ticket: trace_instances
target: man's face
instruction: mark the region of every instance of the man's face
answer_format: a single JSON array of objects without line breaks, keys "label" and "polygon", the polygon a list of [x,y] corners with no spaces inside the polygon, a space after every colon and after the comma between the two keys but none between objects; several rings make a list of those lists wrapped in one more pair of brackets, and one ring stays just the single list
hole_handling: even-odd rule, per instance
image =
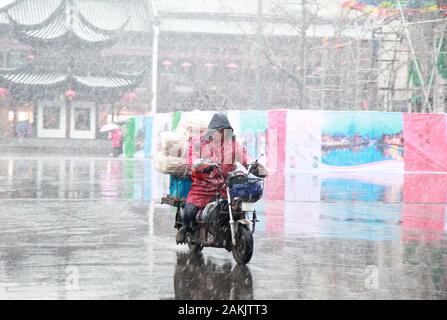
[{"label": "man's face", "polygon": [[233,135],[233,130],[229,129],[220,129],[215,131],[212,137],[213,141],[221,141],[223,138],[225,141],[230,140]]}]

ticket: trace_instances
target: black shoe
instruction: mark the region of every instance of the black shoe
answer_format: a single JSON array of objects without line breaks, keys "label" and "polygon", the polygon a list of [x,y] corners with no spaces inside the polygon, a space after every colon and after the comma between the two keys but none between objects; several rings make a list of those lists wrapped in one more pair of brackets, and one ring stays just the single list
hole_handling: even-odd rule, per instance
[{"label": "black shoe", "polygon": [[179,229],[176,235],[176,240],[177,244],[184,244],[186,240],[186,234],[183,230],[182,228],[180,229]]}]

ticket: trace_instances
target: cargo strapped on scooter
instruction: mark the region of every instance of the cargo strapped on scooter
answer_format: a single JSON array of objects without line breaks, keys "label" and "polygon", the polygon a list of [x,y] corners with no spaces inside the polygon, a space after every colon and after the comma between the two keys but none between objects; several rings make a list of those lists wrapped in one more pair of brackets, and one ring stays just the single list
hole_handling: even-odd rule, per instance
[{"label": "cargo strapped on scooter", "polygon": [[185,203],[185,199],[181,199],[176,197],[173,197],[169,195],[166,196],[161,198],[161,204],[166,204],[175,207],[180,207],[184,205]]}]

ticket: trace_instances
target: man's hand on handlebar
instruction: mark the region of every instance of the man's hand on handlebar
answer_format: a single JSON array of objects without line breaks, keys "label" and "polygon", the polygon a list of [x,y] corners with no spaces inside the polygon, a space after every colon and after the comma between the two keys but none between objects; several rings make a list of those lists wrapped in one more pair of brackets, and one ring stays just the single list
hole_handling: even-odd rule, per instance
[{"label": "man's hand on handlebar", "polygon": [[251,173],[258,177],[263,178],[267,177],[268,174],[266,168],[262,165],[255,161],[254,163],[250,165],[250,173]]},{"label": "man's hand on handlebar", "polygon": [[208,160],[202,159],[198,159],[193,165],[193,170],[197,171],[197,172],[209,174],[210,173],[217,167],[216,164],[215,164]]}]

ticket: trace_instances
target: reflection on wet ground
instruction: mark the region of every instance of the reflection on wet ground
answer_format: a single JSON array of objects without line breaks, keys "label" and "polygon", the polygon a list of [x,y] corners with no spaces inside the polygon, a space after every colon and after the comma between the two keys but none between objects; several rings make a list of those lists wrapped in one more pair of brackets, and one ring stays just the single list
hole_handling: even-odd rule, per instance
[{"label": "reflection on wet ground", "polygon": [[248,300],[253,299],[253,280],[251,274],[250,267],[239,265],[232,266],[231,262],[227,262],[222,265],[215,264],[210,257],[206,262],[202,253],[198,254],[181,252],[177,254],[177,262],[174,277],[174,285],[175,299],[190,300],[210,299],[229,300]]},{"label": "reflection on wet ground", "polygon": [[447,299],[447,249],[446,236],[447,176],[423,174],[370,175],[366,174],[321,175],[287,172],[273,173],[267,182],[264,199],[256,204],[260,219],[255,236],[255,253],[248,267],[235,266],[230,253],[220,249],[205,249],[202,256],[189,255],[186,246],[175,246],[173,223],[174,213],[170,207],[160,205],[158,200],[168,188],[168,178],[154,171],[150,160],[74,158],[25,158],[2,156],[0,160],[0,213],[2,217],[0,227],[0,298],[111,299],[418,299]]}]

